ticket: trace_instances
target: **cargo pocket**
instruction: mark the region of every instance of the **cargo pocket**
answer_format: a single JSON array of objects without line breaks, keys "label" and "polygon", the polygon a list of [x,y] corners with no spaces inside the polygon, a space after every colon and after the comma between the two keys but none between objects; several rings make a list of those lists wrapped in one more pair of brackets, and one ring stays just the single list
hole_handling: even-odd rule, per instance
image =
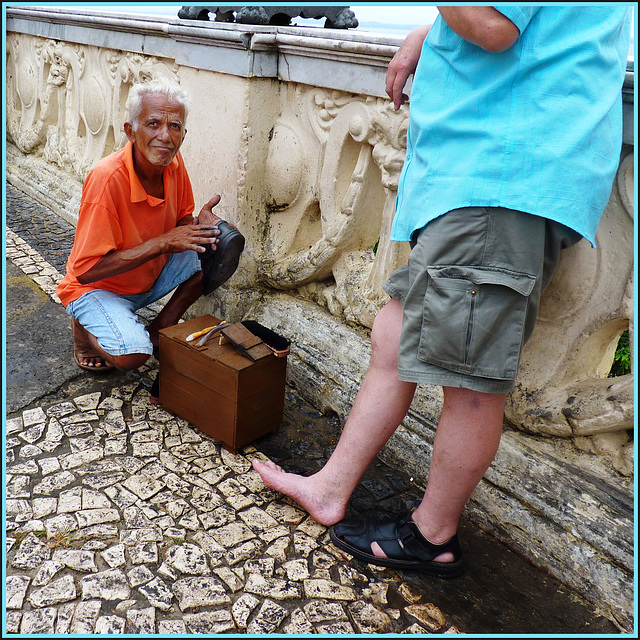
[{"label": "cargo pocket", "polygon": [[523,340],[523,334],[529,296],[536,282],[536,278],[528,274],[487,267],[465,266],[431,266],[427,268],[428,280],[424,302],[423,317],[418,356],[422,361],[464,374],[508,380],[515,379],[517,372]]}]

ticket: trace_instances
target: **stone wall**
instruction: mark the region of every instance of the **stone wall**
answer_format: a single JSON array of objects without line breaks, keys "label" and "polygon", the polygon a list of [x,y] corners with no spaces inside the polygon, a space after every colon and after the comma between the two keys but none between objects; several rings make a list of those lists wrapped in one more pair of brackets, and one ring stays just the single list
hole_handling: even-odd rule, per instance
[{"label": "stone wall", "polygon": [[[253,317],[293,340],[288,381],[319,408],[346,417],[369,360],[368,332],[376,312],[387,298],[380,284],[408,255],[407,245],[388,241],[398,181],[405,154],[408,108],[395,112],[384,94],[384,73],[401,40],[352,31],[251,26],[120,15],[70,9],[7,9],[7,179],[72,222],[76,220],[82,181],[95,162],[123,145],[123,106],[132,83],[160,74],[174,78],[190,91],[193,101],[182,151],[192,179],[198,208],[215,193],[223,194],[217,212],[239,226],[248,239],[240,269],[224,288],[199,303],[194,313],[213,313],[230,320]],[[633,144],[633,73],[627,74],[625,136],[619,173],[593,250],[585,240],[565,253],[558,273],[543,298],[538,326],[524,353],[517,388],[508,401],[507,424],[498,456],[469,503],[468,514],[480,525],[596,603],[625,630],[631,627],[633,612],[633,468],[634,376],[607,378],[618,337],[627,328],[633,334],[634,149]],[[382,455],[410,470],[418,484],[424,485],[442,397],[438,387],[421,387],[408,415]]]}]

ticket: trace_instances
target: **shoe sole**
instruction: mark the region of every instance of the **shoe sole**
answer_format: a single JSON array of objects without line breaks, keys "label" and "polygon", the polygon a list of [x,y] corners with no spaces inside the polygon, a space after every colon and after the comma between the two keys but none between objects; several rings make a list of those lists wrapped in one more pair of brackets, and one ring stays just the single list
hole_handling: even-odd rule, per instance
[{"label": "shoe sole", "polygon": [[236,272],[245,244],[245,238],[241,233],[226,223],[219,223],[219,227],[222,227],[223,232],[220,237],[217,247],[212,256],[207,253],[201,255],[203,274],[203,293],[206,295],[220,286],[230,278]]}]

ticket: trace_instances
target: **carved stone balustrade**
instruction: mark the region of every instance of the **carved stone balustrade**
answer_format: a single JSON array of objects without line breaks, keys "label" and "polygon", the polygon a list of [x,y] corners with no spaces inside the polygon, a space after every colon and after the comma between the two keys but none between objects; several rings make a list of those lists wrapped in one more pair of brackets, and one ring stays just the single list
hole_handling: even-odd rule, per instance
[{"label": "carved stone balustrade", "polygon": [[[96,162],[126,142],[122,128],[126,96],[132,83],[160,74],[177,79],[193,98],[183,151],[199,207],[217,192],[223,195],[217,212],[237,225],[248,239],[239,271],[225,286],[200,303],[194,313],[209,313],[232,320],[253,317],[292,339],[288,381],[318,407],[346,418],[369,360],[368,332],[376,312],[387,299],[380,283],[409,256],[407,244],[388,241],[399,175],[405,155],[408,106],[395,113],[384,92],[385,70],[401,39],[353,31],[263,26],[115,14],[59,8],[7,8],[7,180],[75,222],[83,178]],[[625,132],[618,176],[593,250],[585,240],[565,253],[558,274],[544,295],[538,326],[524,353],[516,391],[509,398],[506,427],[497,459],[474,494],[466,512],[477,523],[588,598],[627,631],[633,624],[633,461],[634,375],[607,378],[620,333],[629,328],[633,346],[634,250],[633,72],[629,71],[625,91]],[[424,486],[442,397],[439,387],[421,386],[407,417],[382,454],[411,472],[418,483]]]}]

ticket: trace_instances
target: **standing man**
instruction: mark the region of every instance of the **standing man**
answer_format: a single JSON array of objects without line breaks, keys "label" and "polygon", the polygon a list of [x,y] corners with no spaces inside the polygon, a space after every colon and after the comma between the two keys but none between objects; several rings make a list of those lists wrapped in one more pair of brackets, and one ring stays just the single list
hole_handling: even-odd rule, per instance
[{"label": "standing man", "polygon": [[[607,203],[618,163],[622,140],[621,90],[626,68],[630,31],[630,9],[622,6],[501,6],[442,7],[434,25],[411,32],[388,67],[386,89],[397,110],[407,97],[402,91],[409,76],[414,73],[406,159],[399,184],[392,240],[411,242],[410,264],[397,270],[384,285],[392,299],[377,315],[372,331],[372,360],[337,447],[323,469],[308,478],[289,474],[273,463],[253,463],[267,485],[296,499],[318,522],[331,526],[331,540],[340,548],[365,562],[444,577],[458,576],[464,566],[456,529],[465,505],[495,456],[501,435],[506,394],[513,390],[522,347],[534,329],[540,296],[556,268],[561,250],[584,237],[594,245],[597,225]],[[349,497],[366,469],[407,414],[418,382],[443,385],[444,403],[436,433],[427,487],[422,503],[411,513],[385,520],[343,519]]]},{"label": "standing man", "polygon": [[[128,98],[124,130],[129,141],[124,148],[99,161],[85,180],[74,244],[67,265],[67,273],[56,291],[72,319],[75,360],[81,368],[93,371],[113,369],[126,370],[139,368],[157,348],[159,330],[177,323],[181,316],[203,293],[203,276],[198,255],[216,249],[220,232],[216,225],[222,220],[211,211],[221,199],[217,194],[202,208],[198,217],[193,218],[194,202],[191,184],[179,150],[186,134],[188,96],[183,89],[163,78],[132,86]],[[135,313],[174,290],[174,294],[146,329]]]}]

